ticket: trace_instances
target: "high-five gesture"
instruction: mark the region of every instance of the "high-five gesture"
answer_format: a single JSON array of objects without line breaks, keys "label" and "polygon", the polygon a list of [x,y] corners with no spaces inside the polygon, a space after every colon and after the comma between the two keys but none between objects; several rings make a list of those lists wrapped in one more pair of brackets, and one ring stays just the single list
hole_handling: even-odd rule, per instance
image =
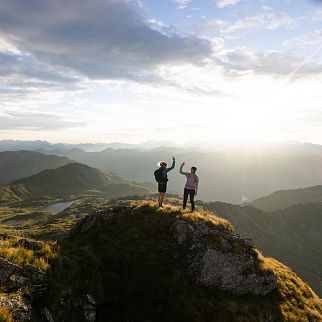
[{"label": "high-five gesture", "polygon": [[163,207],[163,203],[165,192],[166,194],[168,178],[167,176],[168,172],[169,172],[175,168],[175,158],[173,155],[172,159],[172,163],[171,167],[167,167],[167,163],[163,161],[159,161],[159,169],[155,170],[154,174],[155,178],[158,183],[158,193],[159,191],[158,201],[159,207]]},{"label": "high-five gesture", "polygon": [[194,198],[197,194],[198,190],[199,179],[197,175],[196,174],[197,168],[193,166],[191,169],[190,173],[188,172],[184,172],[183,169],[185,162],[182,162],[179,172],[181,173],[179,174],[185,175],[187,180],[185,185],[184,192],[183,205],[183,209],[187,208],[186,207],[188,196],[190,196],[191,209],[192,213],[195,209],[195,205]]}]

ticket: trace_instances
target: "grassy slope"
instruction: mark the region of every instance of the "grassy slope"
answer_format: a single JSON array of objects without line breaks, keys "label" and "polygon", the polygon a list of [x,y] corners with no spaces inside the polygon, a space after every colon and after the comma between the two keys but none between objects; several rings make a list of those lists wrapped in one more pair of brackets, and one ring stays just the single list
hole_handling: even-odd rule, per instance
[{"label": "grassy slope", "polygon": [[30,151],[8,151],[6,152],[0,152],[0,185],[7,184],[16,180],[33,175],[37,173],[46,169],[50,169],[57,168],[66,164],[73,162],[72,160],[66,157],[57,156],[53,155],[46,155],[41,153]]},{"label": "grassy slope", "polygon": [[143,186],[126,180],[111,172],[101,170],[89,167],[85,165],[77,163],[71,163],[56,169],[45,170],[36,175],[16,181],[10,185],[0,188],[0,202],[16,201],[30,199],[37,199],[66,197],[70,195],[75,195],[84,193],[99,194],[110,197],[118,196],[136,193],[146,193],[150,191]]},{"label": "grassy slope", "polygon": [[179,217],[205,221],[209,225],[221,225],[231,230],[231,225],[226,221],[205,213],[197,213],[193,215],[172,207],[160,210],[149,203],[135,208],[132,214],[114,218],[105,225],[101,225],[71,240],[65,240],[60,245],[59,258],[54,267],[51,277],[51,289],[46,303],[59,321],[78,321],[78,311],[67,301],[64,310],[58,300],[62,295],[69,299],[76,299],[85,294],[93,294],[98,302],[98,321],[240,321],[260,321],[265,317],[274,317],[274,321],[317,321],[322,319],[322,303],[314,293],[289,269],[275,260],[262,258],[262,264],[265,268],[274,270],[278,276],[280,288],[266,296],[235,296],[214,290],[196,286],[186,279],[184,272],[186,265],[185,260],[189,253],[174,257],[174,246],[169,236],[169,227]]}]

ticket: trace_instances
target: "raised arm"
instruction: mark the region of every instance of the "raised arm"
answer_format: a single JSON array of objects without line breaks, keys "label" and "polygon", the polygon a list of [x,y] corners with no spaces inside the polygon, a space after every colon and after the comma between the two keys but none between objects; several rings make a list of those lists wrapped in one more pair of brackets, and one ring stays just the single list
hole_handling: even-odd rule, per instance
[{"label": "raised arm", "polygon": [[189,173],[185,172],[182,171],[185,164],[185,162],[183,162],[180,167],[180,174],[185,175],[189,175],[187,174]]},{"label": "raised arm", "polygon": [[175,157],[173,157],[172,160],[173,160],[172,165],[171,167],[166,169],[166,172],[168,172],[174,169],[175,165]]}]

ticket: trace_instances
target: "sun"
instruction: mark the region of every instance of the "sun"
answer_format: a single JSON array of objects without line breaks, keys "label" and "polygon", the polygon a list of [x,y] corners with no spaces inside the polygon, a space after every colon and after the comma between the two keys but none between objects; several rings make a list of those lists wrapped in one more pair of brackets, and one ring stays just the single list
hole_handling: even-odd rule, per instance
[{"label": "sun", "polygon": [[237,104],[232,106],[228,106],[221,111],[217,110],[213,112],[213,119],[214,123],[213,130],[213,134],[220,137],[222,140],[226,141],[248,143],[257,142],[270,139],[275,127],[274,118],[270,110],[266,107],[247,103],[249,104]]}]

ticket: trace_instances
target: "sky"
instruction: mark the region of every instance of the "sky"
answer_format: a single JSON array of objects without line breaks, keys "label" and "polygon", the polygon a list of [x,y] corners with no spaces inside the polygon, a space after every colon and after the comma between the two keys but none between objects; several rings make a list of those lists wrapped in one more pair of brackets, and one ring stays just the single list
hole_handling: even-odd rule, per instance
[{"label": "sky", "polygon": [[322,143],[322,1],[313,0],[92,0],[1,0],[0,5],[0,139],[35,140],[47,140],[51,142],[124,142],[135,143],[151,140],[168,140],[179,143],[194,141],[207,142],[258,142],[292,140]]}]

